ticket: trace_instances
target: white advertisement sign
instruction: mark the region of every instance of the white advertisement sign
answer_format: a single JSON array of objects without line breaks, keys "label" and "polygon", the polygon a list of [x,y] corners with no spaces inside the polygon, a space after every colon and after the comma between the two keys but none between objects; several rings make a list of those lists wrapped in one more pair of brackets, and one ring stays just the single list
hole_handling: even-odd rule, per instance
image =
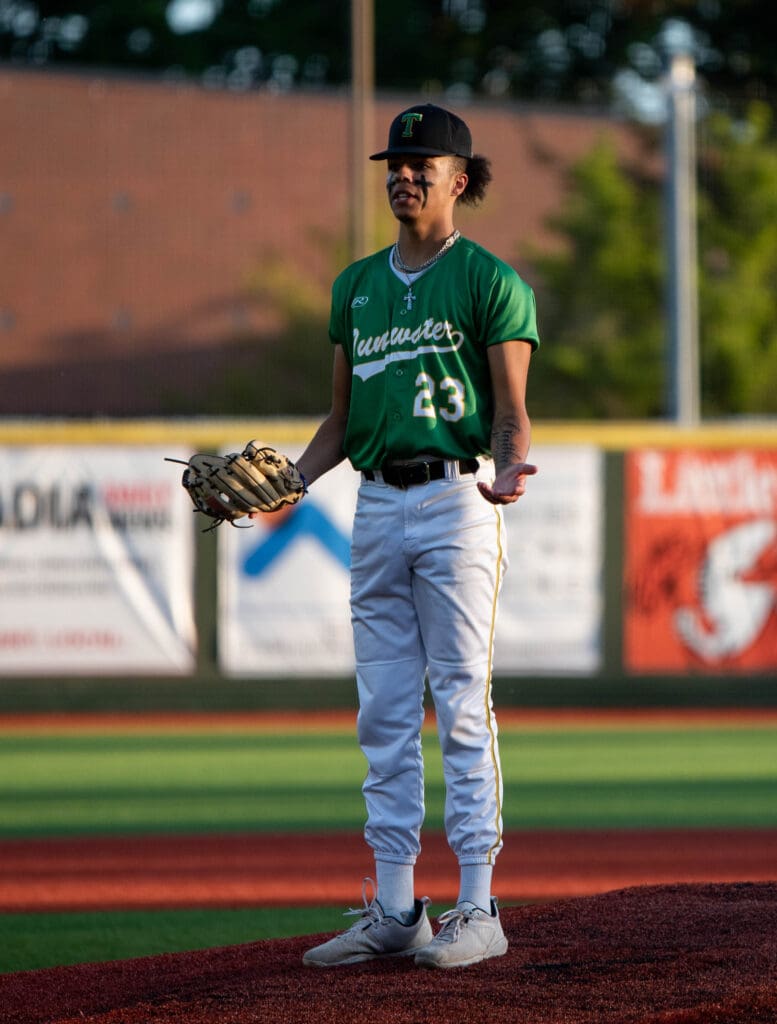
[{"label": "white advertisement sign", "polygon": [[[349,575],[351,530],[360,475],[346,461],[317,481],[313,490],[295,508],[262,517],[251,529],[221,527],[218,532],[220,576],[219,581],[219,647],[221,668],[226,674],[236,676],[348,676],[355,671],[349,607]],[[289,458],[297,458],[302,452],[288,448]]]},{"label": "white advertisement sign", "polygon": [[538,466],[540,472],[528,480],[526,497],[504,510],[508,539],[509,565],[502,591],[496,635],[494,666],[497,674],[518,675],[534,672],[594,674],[601,666],[601,624],[603,609],[603,507],[604,499],[603,454],[598,448],[582,446],[537,446],[531,450],[530,460]]},{"label": "white advertisement sign", "polygon": [[180,484],[180,468],[164,461],[165,455],[186,460],[191,452],[152,448],[76,447],[0,448],[0,675],[188,674],[195,665],[195,632],[193,606],[194,518],[191,504]]},{"label": "white advertisement sign", "polygon": [[[265,517],[248,529],[219,529],[219,647],[221,668],[226,675],[279,678],[286,676],[346,676],[354,673],[349,604],[349,548],[359,475],[346,462],[319,480],[306,498],[294,509]],[[532,456],[541,472],[530,480],[526,498],[506,510],[510,564],[503,588],[496,642],[495,671],[509,676],[541,671],[592,673],[599,667],[602,596],[602,455],[596,448],[549,446],[533,449]]]}]

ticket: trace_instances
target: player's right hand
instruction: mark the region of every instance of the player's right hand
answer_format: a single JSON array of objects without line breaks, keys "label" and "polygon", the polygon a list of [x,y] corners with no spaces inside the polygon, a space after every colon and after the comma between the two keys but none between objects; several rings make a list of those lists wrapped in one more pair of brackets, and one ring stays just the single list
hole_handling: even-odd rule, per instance
[{"label": "player's right hand", "polygon": [[481,494],[486,500],[495,505],[510,504],[516,502],[526,491],[526,476],[535,475],[538,471],[538,467],[532,464],[524,463],[520,463],[506,467],[501,470],[490,485],[484,482],[478,482],[477,486]]}]

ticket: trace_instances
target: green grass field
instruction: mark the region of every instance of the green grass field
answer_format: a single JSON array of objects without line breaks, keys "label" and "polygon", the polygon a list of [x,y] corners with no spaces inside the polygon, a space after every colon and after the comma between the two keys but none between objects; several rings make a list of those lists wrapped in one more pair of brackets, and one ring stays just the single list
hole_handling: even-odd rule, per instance
[{"label": "green grass field", "polygon": [[[350,730],[262,732],[213,728],[104,734],[61,732],[0,734],[0,838],[88,834],[361,829],[364,813],[359,789],[365,766]],[[719,826],[743,827],[777,825],[777,724],[760,727],[629,728],[619,727],[501,727],[500,742],[505,782],[505,828],[533,828]],[[426,732],[428,828],[442,828],[443,787],[440,761],[433,733]]]},{"label": "green grass field", "polygon": [[[107,733],[62,731],[0,732],[0,860],[3,838],[75,835],[301,830],[360,830],[364,816],[360,788],[365,766],[350,727],[275,731],[216,726],[211,727],[128,729]],[[505,828],[777,827],[777,722],[766,718],[761,726],[696,725],[690,728],[635,724],[604,726],[595,717],[590,725],[501,726],[500,739],[505,780]],[[339,928],[341,909],[232,910],[70,914],[0,914],[0,971],[197,948]],[[440,760],[433,731],[426,732],[428,829],[442,828],[443,787]]]}]

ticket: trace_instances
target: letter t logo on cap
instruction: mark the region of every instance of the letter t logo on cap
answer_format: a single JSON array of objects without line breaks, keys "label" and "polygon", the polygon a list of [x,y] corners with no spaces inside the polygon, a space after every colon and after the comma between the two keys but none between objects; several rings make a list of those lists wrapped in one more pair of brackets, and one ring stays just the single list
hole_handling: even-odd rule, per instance
[{"label": "letter t logo on cap", "polygon": [[412,137],[415,123],[423,120],[423,113],[408,112],[402,115],[401,119],[404,125],[404,129],[402,133],[402,137],[408,138]]}]

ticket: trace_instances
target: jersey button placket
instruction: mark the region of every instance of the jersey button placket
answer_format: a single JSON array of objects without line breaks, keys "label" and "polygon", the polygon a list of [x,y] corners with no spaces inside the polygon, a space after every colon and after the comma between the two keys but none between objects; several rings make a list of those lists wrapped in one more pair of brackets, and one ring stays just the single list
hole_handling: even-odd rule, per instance
[{"label": "jersey button placket", "polygon": [[387,434],[386,445],[388,453],[394,450],[396,442],[401,434],[403,417],[401,405],[402,399],[401,378],[404,372],[403,368],[399,365],[393,365],[388,368],[384,378],[384,391],[387,413]]}]

